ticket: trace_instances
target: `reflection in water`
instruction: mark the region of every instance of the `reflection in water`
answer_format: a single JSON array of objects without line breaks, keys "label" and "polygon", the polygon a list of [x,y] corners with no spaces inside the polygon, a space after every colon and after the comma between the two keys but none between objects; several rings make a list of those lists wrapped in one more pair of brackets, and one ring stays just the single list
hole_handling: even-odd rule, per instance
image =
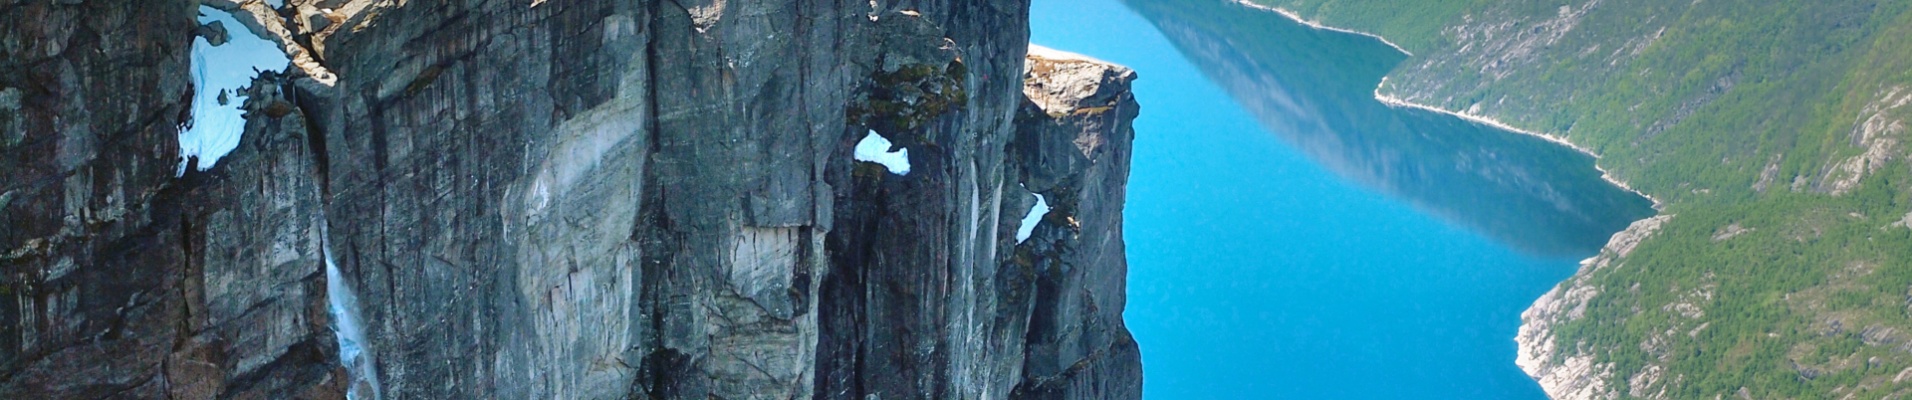
[{"label": "reflection in water", "polygon": [[1501,130],[1449,115],[1385,105],[1373,97],[1373,89],[1406,55],[1374,38],[1311,28],[1269,11],[1254,9],[1225,0],[1125,0],[1130,7],[1157,26],[1208,78],[1223,87],[1265,127],[1335,173],[1502,242],[1518,250],[1539,256],[1583,256],[1595,253],[1611,234],[1653,213],[1649,200],[1602,180],[1590,156],[1542,139]]}]

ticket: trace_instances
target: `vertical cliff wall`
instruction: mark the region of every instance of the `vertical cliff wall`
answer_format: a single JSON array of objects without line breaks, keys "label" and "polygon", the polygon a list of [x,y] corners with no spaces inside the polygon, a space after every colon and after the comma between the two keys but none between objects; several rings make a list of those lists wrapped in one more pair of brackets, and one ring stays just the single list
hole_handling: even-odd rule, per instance
[{"label": "vertical cliff wall", "polygon": [[317,261],[322,225],[319,188],[299,112],[280,95],[275,76],[262,77],[247,101],[246,142],[219,170],[203,174],[190,167],[181,177],[177,135],[191,121],[188,109],[194,92],[188,73],[188,54],[195,26],[192,2],[11,2],[0,6],[0,109],[0,184],[0,216],[0,323],[0,398],[336,398],[341,394]]},{"label": "vertical cliff wall", "polygon": [[[100,397],[115,393],[163,394],[163,386],[150,384],[178,335],[171,322],[183,319],[176,272],[184,259],[174,227],[177,204],[161,199],[162,187],[175,173],[178,129],[191,96],[186,71],[193,19],[188,1],[158,1],[119,5],[8,1],[0,5],[0,201],[0,343],[0,397],[17,398],[33,392],[58,397]],[[119,360],[110,366],[92,360]]]},{"label": "vertical cliff wall", "polygon": [[[9,312],[0,393],[64,396],[341,397],[349,384],[359,398],[1034,398],[1049,399],[1140,398],[1140,355],[1121,323],[1123,275],[1120,216],[1135,106],[1126,69],[1088,60],[1024,59],[1028,35],[1026,2],[651,1],[409,2],[291,0],[279,10],[251,0],[211,4],[253,16],[252,29],[286,46],[296,65],[284,76],[267,72],[246,91],[247,129],[240,148],[209,173],[171,179],[174,126],[189,99],[183,53],[191,38],[191,3],[150,4],[174,17],[140,38],[164,43],[132,53],[175,63],[142,68],[156,87],[135,109],[162,109],[149,131],[102,130],[155,143],[140,161],[104,163],[118,170],[150,167],[152,177],[119,185],[153,192],[139,198],[95,195],[165,220],[125,222],[154,242],[126,257],[87,263],[80,278],[47,277],[59,259],[89,251],[15,243],[53,234],[6,232]],[[359,298],[357,310],[378,379],[362,379],[341,368],[325,300],[327,255]],[[910,151],[907,176],[851,159],[852,145],[873,132]],[[101,131],[54,126],[6,131],[39,133],[47,164],[81,149],[58,140]],[[8,219],[55,227],[65,216],[30,202],[3,206]],[[1032,189],[1055,206],[1028,241],[1015,241],[1017,226],[1033,202]],[[84,223],[69,245],[125,248],[116,231]],[[66,101],[83,110],[116,105],[7,81],[7,92],[27,86],[34,101]],[[46,326],[73,326],[73,302],[115,317],[46,336]],[[49,168],[5,170],[11,200],[15,182],[62,176]],[[98,85],[123,64],[78,70],[77,85]],[[116,284],[136,289],[48,294],[56,280],[85,289]],[[70,121],[74,110],[37,106],[33,120]],[[3,44],[36,43],[45,32],[10,29]],[[87,336],[120,335],[132,326],[123,348],[103,348]],[[144,369],[86,363],[91,360],[139,360]],[[117,306],[153,301],[147,312]],[[31,65],[6,65],[9,79]],[[125,6],[82,5],[122,13]]]},{"label": "vertical cliff wall", "polygon": [[1121,219],[1134,134],[1130,124],[1140,110],[1128,87],[1135,75],[1132,71],[1078,55],[1039,48],[1031,48],[1024,92],[1027,98],[1017,116],[1017,135],[1009,152],[1022,188],[1041,194],[1050,208],[1027,238],[1015,248],[1010,263],[1034,275],[1035,302],[1029,329],[1024,383],[1017,388],[1017,398],[1074,399],[1139,398],[1141,376],[1139,348],[1122,323],[1126,294],[1126,265]]}]

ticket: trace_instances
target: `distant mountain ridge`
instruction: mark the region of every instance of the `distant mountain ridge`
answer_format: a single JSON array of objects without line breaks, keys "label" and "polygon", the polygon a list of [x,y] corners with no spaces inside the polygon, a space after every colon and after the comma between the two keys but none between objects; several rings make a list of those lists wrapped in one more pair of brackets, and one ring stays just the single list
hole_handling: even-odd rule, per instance
[{"label": "distant mountain ridge", "polygon": [[1377,91],[1378,95],[1495,120],[1569,141],[1601,155],[1599,164],[1619,179],[1665,202],[1661,216],[1626,231],[1523,317],[1522,365],[1557,398],[1892,398],[1912,393],[1912,253],[1912,172],[1907,169],[1908,120],[1912,120],[1912,3],[1839,0],[1818,2],[1594,0],[1527,2],[1500,0],[1377,1],[1373,0],[1252,0],[1330,26],[1375,33],[1413,53]]},{"label": "distant mountain ridge", "polygon": [[1459,224],[1529,255],[1548,257],[1583,257],[1599,249],[1613,233],[1654,212],[1649,200],[1602,181],[1589,156],[1538,138],[1516,134],[1444,114],[1391,106],[1371,95],[1372,86],[1408,55],[1370,38],[1310,28],[1269,12],[1240,13],[1241,6],[1224,2],[1193,3],[1171,0],[1128,0],[1128,5],[1159,28],[1209,79],[1219,83],[1270,132],[1345,179],[1401,199],[1428,214]]}]

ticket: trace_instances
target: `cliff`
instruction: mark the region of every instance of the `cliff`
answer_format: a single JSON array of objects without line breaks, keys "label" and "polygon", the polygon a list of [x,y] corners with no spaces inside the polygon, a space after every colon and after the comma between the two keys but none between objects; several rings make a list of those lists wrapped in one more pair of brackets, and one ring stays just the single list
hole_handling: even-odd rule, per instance
[{"label": "cliff", "polygon": [[7,2],[0,10],[0,162],[0,306],[0,398],[207,398],[218,394],[248,398],[339,397],[337,373],[318,280],[317,180],[297,167],[310,164],[294,142],[270,136],[264,119],[257,121],[252,147],[275,153],[248,153],[234,160],[231,177],[193,173],[179,178],[178,133],[191,119],[188,105],[195,94],[188,75],[194,4],[186,0],[118,3]]},{"label": "cliff", "polygon": [[[483,398],[872,398],[1077,399],[1140,398],[1140,354],[1121,322],[1124,280],[1120,217],[1136,107],[1125,68],[1074,57],[1027,58],[1027,4],[1019,1],[898,3],[579,1],[409,3],[289,0],[282,9],[252,0],[207,4],[253,17],[248,30],[284,45],[294,64],[284,74],[265,72],[245,91],[246,128],[240,147],[211,170],[176,177],[176,136],[193,93],[186,70],[193,2],[97,3],[9,2],[0,72],[5,148],[4,316],[0,346],[0,397]],[[907,175],[852,158],[852,148],[867,134],[880,135],[909,153]],[[1014,237],[1034,192],[1053,206],[1026,241]]]}]

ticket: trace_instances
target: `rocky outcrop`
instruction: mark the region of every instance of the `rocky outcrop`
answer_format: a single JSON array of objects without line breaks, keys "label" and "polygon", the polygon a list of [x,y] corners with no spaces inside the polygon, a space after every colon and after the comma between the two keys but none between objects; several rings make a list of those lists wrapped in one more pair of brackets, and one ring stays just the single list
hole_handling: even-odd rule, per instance
[{"label": "rocky outcrop", "polygon": [[[246,25],[286,46],[296,65],[284,76],[267,72],[246,91],[247,129],[239,149],[210,172],[171,179],[175,117],[187,103],[184,49],[193,31],[189,4],[176,4],[177,22],[140,37],[177,41],[135,54],[173,62],[143,71],[159,86],[139,105],[164,110],[147,131],[103,130],[156,144],[140,161],[99,162],[120,177],[131,167],[159,171],[142,181],[95,179],[152,192],[138,198],[85,190],[126,209],[128,229],[80,223],[67,242],[128,253],[58,270],[61,258],[90,252],[27,242],[61,231],[8,233],[7,284],[32,294],[7,297],[36,318],[7,326],[0,375],[0,394],[63,397],[342,397],[350,384],[361,398],[870,398],[1070,399],[1140,398],[1140,353],[1121,322],[1124,275],[1120,220],[1135,106],[1126,69],[1083,59],[1026,60],[1027,2],[414,2],[292,0],[276,11],[251,0],[216,4],[266,18]],[[364,323],[363,359],[377,362],[372,377],[341,368],[329,310]],[[903,176],[851,158],[853,144],[870,131],[910,151],[910,173]],[[1042,192],[1055,208],[1027,242],[1013,237],[1034,196]],[[35,212],[58,201],[6,205],[6,217],[57,228],[66,214]],[[71,109],[46,108],[24,123],[43,124],[114,104],[70,95]],[[85,271],[78,294],[48,291],[48,271]],[[74,325],[72,302],[88,313],[117,317],[48,335],[39,331]],[[328,288],[355,288],[356,308],[327,304]],[[40,144],[96,131],[48,125]],[[44,145],[47,165],[86,147]],[[55,176],[52,169],[8,169],[7,179]],[[78,85],[99,85],[105,70],[83,70]],[[15,104],[11,79],[1,106]],[[49,346],[42,337],[74,337]],[[341,281],[327,282],[329,262]]]},{"label": "rocky outcrop", "polygon": [[[1588,272],[1619,267],[1638,245],[1653,235],[1673,216],[1661,215],[1635,222],[1627,229],[1615,234],[1604,249],[1597,255],[1582,262],[1580,272],[1544,295],[1522,314],[1522,322],[1517,335],[1517,365],[1536,380],[1551,399],[1613,399],[1619,397],[1621,388],[1607,387],[1614,377],[1614,365],[1609,362],[1600,362],[1585,345],[1562,346],[1555,334],[1555,328],[1585,317],[1587,306],[1600,295],[1600,287],[1591,282]],[[1657,372],[1635,376],[1631,381],[1647,381],[1659,378]],[[1634,397],[1646,397],[1635,392]]]},{"label": "rocky outcrop", "polygon": [[1846,194],[1858,188],[1865,177],[1887,167],[1891,161],[1904,156],[1903,146],[1908,130],[1905,121],[1899,117],[1899,110],[1912,104],[1912,91],[1902,85],[1882,91],[1878,99],[1868,104],[1862,112],[1863,121],[1855,124],[1848,138],[1851,144],[1862,150],[1861,154],[1854,155],[1841,160],[1830,160],[1823,165],[1829,165],[1819,188],[1836,196]]},{"label": "rocky outcrop", "polygon": [[1121,218],[1134,132],[1129,124],[1140,110],[1128,89],[1135,72],[1078,55],[1031,47],[1024,94],[1029,98],[1017,116],[1017,136],[1009,152],[1022,188],[1041,194],[1050,208],[1026,240],[1017,245],[1006,269],[1025,271],[1034,277],[1034,312],[1029,327],[1023,383],[1016,388],[1016,399],[1108,399],[1141,398],[1140,348],[1123,326],[1122,312],[1126,297],[1126,266]]}]

